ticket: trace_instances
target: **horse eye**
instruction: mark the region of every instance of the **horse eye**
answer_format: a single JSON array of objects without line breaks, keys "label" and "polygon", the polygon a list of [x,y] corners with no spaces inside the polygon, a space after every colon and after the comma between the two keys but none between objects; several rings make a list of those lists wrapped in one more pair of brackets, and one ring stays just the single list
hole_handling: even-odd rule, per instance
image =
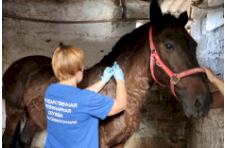
[{"label": "horse eye", "polygon": [[169,50],[173,50],[174,49],[172,44],[166,44],[166,48]]}]

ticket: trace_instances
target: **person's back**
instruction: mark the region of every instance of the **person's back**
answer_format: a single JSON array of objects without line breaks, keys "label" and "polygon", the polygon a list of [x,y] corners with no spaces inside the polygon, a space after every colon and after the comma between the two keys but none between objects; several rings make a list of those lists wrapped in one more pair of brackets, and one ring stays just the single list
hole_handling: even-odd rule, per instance
[{"label": "person's back", "polygon": [[93,147],[91,148],[96,148],[99,146],[98,141],[98,125],[99,121],[98,118],[103,119],[107,116],[108,113],[112,107],[114,101],[108,102],[105,97],[94,92],[87,90],[82,90],[78,88],[72,86],[57,84],[53,84],[46,90],[45,99],[45,105],[47,114],[48,122],[48,138],[46,143],[58,148],[73,147],[88,148]]}]

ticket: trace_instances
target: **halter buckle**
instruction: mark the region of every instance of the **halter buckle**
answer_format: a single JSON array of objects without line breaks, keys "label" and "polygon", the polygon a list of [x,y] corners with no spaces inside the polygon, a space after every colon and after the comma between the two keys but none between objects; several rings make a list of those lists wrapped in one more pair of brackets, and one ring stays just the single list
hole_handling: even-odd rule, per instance
[{"label": "halter buckle", "polygon": [[171,78],[171,79],[173,82],[175,86],[180,80],[180,78],[178,78],[177,74],[174,74]]}]

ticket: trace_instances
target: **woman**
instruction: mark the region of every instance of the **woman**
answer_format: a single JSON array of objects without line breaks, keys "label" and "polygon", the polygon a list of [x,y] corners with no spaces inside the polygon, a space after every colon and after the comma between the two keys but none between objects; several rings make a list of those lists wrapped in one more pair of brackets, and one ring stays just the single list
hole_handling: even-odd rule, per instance
[{"label": "woman", "polygon": [[[56,49],[53,55],[52,61],[52,65],[55,76],[59,79],[59,83],[52,84],[48,87],[45,93],[45,105],[47,117],[47,137],[45,147],[46,148],[99,148],[99,134],[98,136],[99,119],[104,120],[107,116],[111,116],[116,114],[122,111],[126,108],[127,102],[127,93],[124,80],[124,75],[122,69],[115,62],[113,67],[107,67],[104,71],[100,81],[91,86],[86,89],[81,89],[77,88],[77,84],[81,82],[83,78],[83,59],[84,55],[83,51],[79,49],[72,46],[61,46]],[[95,93],[100,91],[111,78],[113,74],[117,84],[116,93],[116,97],[115,99]]]}]

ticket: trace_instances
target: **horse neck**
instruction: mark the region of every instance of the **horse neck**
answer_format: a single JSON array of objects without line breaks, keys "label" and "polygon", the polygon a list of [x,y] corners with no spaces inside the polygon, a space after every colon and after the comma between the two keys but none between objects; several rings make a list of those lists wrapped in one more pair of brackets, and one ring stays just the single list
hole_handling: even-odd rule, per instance
[{"label": "horse neck", "polygon": [[127,90],[128,98],[127,112],[130,114],[134,114],[132,115],[139,113],[143,103],[147,96],[149,91],[150,85],[150,81],[152,81],[152,78],[150,77],[149,62],[149,54],[150,56],[149,50],[146,46],[141,53],[140,51],[133,59],[130,59],[130,66],[131,64],[129,71],[125,74],[125,78]]},{"label": "horse neck", "polygon": [[[123,70],[124,73],[128,97],[128,103],[127,108],[126,110],[131,114],[139,113],[143,103],[147,96],[150,85],[150,82],[154,81],[153,80],[150,76],[150,72],[149,65],[150,56],[149,43],[147,42],[146,35],[143,35],[141,41],[143,42],[136,45],[138,46],[132,46],[136,49],[131,49],[133,47],[124,45],[121,47],[120,43],[115,47],[119,49],[121,48],[126,48],[126,49],[130,48],[129,52],[131,53],[129,54],[124,54],[124,53],[118,56],[113,58],[113,62],[115,59]],[[99,81],[105,67],[103,63],[100,62],[91,68],[87,70],[85,70],[84,76],[84,80],[77,86],[80,88],[84,88],[95,83],[95,82]],[[112,95],[113,93],[113,91],[115,95],[115,89],[112,88],[116,87],[112,80],[101,92],[103,95],[107,95],[107,96],[111,95],[110,97],[116,97]],[[111,88],[106,91],[107,87]]]},{"label": "horse neck", "polygon": [[58,79],[55,75],[50,78],[50,83],[56,83],[60,81]]}]

